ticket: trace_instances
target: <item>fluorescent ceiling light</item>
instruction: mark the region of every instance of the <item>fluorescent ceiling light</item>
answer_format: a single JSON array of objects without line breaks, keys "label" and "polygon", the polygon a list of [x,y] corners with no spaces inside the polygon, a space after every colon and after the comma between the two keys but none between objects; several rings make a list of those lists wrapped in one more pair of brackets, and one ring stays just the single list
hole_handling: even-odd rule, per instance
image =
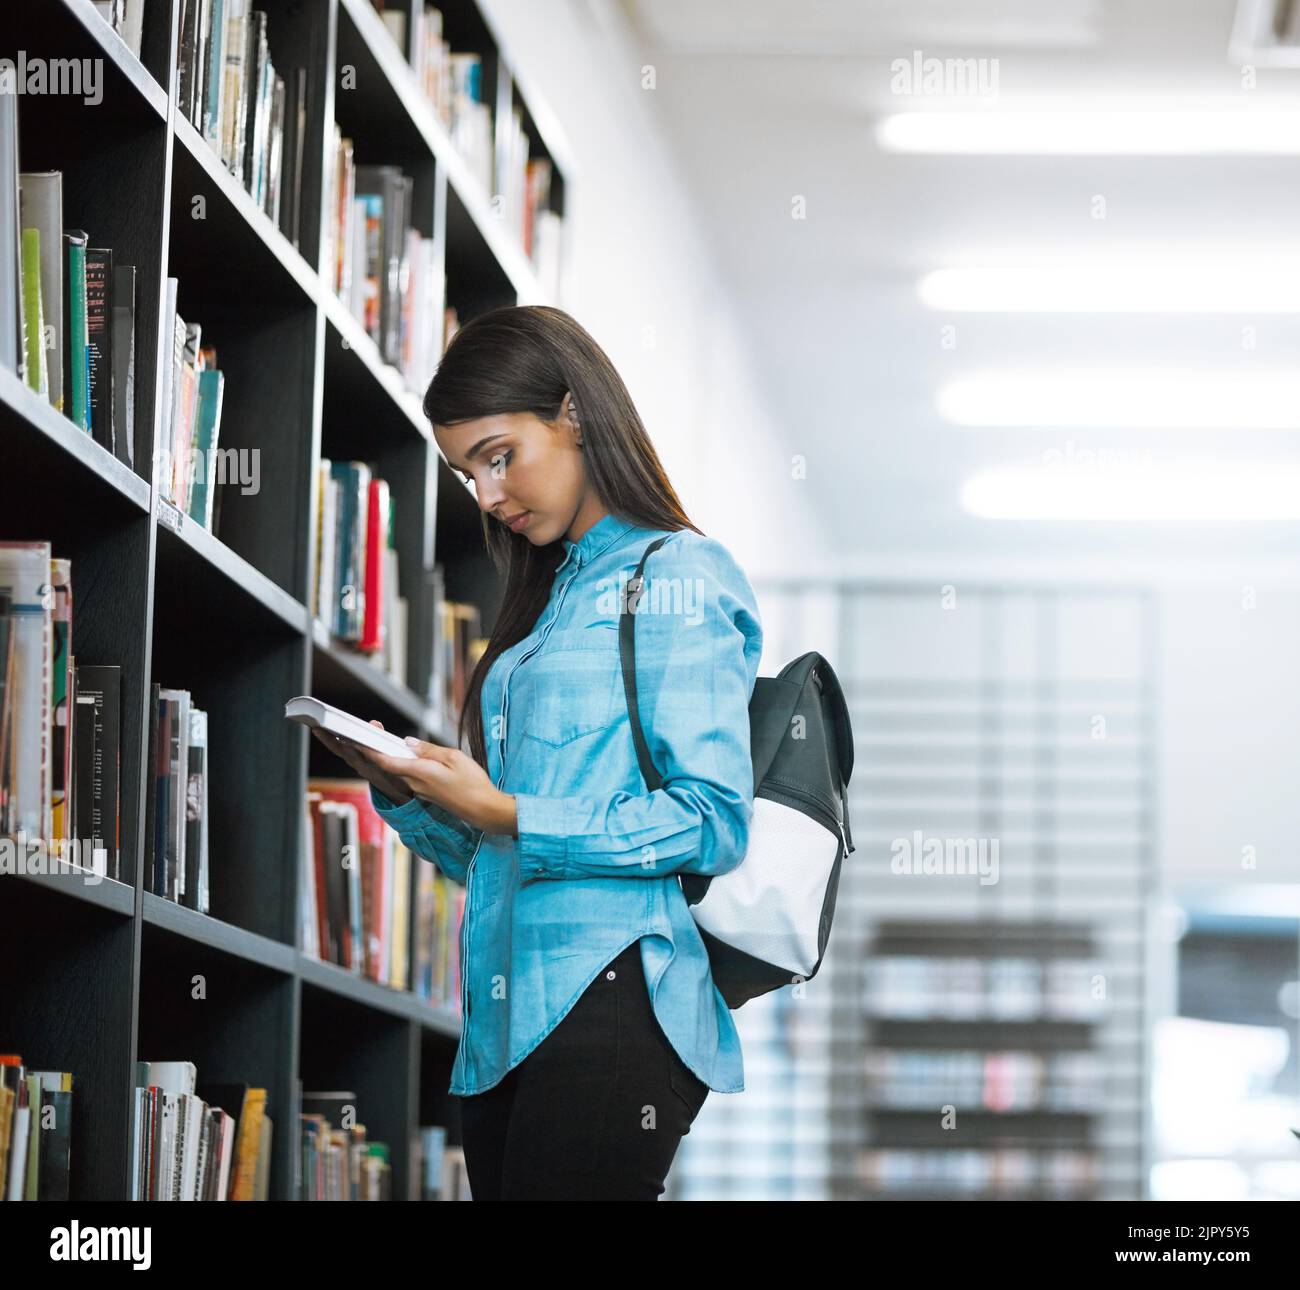
[{"label": "fluorescent ceiling light", "polygon": [[1024,312],[1275,313],[1300,313],[1300,264],[1283,260],[1279,263],[1226,265],[1200,264],[1090,265],[1080,260],[1065,264],[941,269],[927,274],[918,282],[918,296],[926,307],[951,312]]},{"label": "fluorescent ceiling light", "polygon": [[1055,372],[1036,370],[986,373],[945,383],[936,395],[936,411],[947,421],[961,425],[994,426],[1277,429],[1300,429],[1300,377],[1284,374],[1235,375],[1207,374],[1186,371],[1142,372],[1091,370]]},{"label": "fluorescent ceiling light", "polygon": [[1200,469],[1144,466],[1098,468],[1094,470],[1053,467],[1007,466],[982,471],[963,482],[959,496],[963,510],[976,517],[992,519],[1136,522],[1161,521],[1300,521],[1300,469],[1270,464],[1254,469],[1204,468]]},{"label": "fluorescent ceiling light", "polygon": [[1138,155],[1300,154],[1300,113],[1267,111],[1054,111],[986,112],[973,107],[970,111],[902,113],[885,117],[875,125],[877,144],[886,151],[935,154]]}]

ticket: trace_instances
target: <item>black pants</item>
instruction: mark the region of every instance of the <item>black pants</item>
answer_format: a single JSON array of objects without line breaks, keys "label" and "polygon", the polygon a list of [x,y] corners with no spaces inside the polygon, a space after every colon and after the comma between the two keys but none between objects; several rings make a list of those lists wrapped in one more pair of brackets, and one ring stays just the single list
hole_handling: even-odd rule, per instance
[{"label": "black pants", "polygon": [[655,1018],[640,959],[639,941],[635,941],[604,968],[561,1021],[528,1056],[489,1091],[459,1099],[467,1174],[473,1200],[657,1200],[682,1137],[688,1132],[710,1090],[676,1054]]}]

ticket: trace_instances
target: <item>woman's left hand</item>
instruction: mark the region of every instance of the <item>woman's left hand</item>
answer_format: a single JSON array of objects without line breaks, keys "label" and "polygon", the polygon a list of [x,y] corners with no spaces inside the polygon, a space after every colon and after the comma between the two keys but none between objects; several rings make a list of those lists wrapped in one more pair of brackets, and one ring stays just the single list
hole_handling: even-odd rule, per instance
[{"label": "woman's left hand", "polygon": [[482,766],[463,751],[409,738],[405,740],[416,756],[415,760],[393,757],[366,749],[367,757],[382,769],[407,784],[413,795],[433,802],[454,814],[473,827],[488,833],[514,833],[514,797],[497,789]]}]

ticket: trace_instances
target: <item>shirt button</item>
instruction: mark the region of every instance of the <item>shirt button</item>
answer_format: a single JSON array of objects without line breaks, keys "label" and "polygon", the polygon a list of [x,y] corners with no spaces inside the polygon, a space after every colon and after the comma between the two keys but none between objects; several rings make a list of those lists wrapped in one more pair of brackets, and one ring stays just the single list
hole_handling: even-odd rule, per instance
[{"label": "shirt button", "polygon": [[615,979],[616,975],[615,971],[611,970],[606,973],[606,978],[610,980]]}]

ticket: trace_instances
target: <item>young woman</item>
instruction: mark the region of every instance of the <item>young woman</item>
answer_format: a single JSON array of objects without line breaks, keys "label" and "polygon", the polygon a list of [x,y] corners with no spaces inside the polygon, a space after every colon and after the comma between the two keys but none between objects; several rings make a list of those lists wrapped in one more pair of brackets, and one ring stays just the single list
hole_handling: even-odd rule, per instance
[{"label": "young woman", "polygon": [[[754,798],[748,708],[761,654],[762,630],[751,584],[725,547],[690,524],[622,381],[598,344],[567,314],[549,307],[517,307],[486,312],[456,333],[422,402],[442,455],[475,486],[488,551],[504,576],[504,598],[488,645],[470,680],[455,749],[408,739],[418,759],[390,758],[318,736],[371,782],[373,805],[409,848],[468,889],[461,945],[463,1028],[449,1090],[460,1097],[466,1167],[474,1199],[658,1199],[675,1152],[709,1093],[744,1090],[742,1054],[731,1014],[710,975],[708,955],[678,880],[679,874],[722,875],[740,865],[746,851]],[[638,768],[621,673],[617,625],[627,583],[649,541],[672,534],[647,560],[635,628],[636,681],[642,727],[663,787],[650,794]]]}]

